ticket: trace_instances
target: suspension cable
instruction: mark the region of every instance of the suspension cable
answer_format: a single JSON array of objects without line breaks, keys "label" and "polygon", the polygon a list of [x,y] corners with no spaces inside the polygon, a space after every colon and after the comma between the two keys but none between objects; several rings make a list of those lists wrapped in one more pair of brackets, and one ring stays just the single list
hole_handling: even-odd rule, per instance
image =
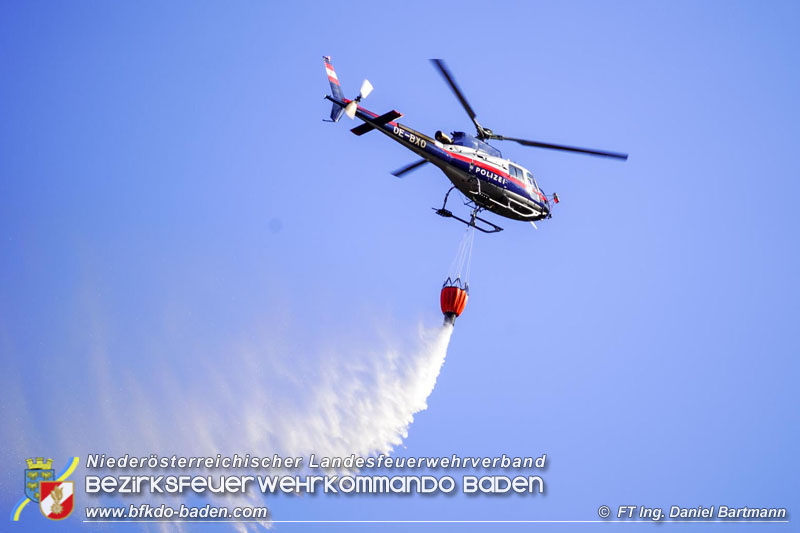
[{"label": "suspension cable", "polygon": [[468,284],[471,264],[472,250],[474,242],[474,238],[475,232],[474,227],[469,226],[464,233],[461,240],[456,254],[452,262],[448,273],[449,277],[448,280],[455,284],[460,284],[466,287]]}]

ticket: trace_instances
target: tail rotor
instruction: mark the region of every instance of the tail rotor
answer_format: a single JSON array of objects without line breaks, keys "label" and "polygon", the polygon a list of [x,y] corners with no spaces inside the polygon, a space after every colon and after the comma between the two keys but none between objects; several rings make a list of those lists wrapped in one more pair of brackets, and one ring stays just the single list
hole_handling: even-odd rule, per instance
[{"label": "tail rotor", "polygon": [[345,109],[345,113],[350,119],[354,119],[357,111],[358,103],[364,98],[365,98],[372,92],[373,88],[372,84],[366,79],[362,83],[359,94],[355,99],[348,103]]}]

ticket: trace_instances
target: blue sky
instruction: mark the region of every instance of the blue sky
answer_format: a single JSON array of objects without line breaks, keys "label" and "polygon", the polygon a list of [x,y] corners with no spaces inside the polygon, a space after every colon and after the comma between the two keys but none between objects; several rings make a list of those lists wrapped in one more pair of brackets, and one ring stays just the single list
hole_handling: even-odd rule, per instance
[{"label": "blue sky", "polygon": [[[531,169],[543,189],[563,199],[539,230],[506,220],[502,234],[476,237],[469,304],[458,322],[428,409],[417,416],[398,455],[549,455],[546,496],[530,498],[280,498],[271,505],[277,519],[502,519],[593,520],[599,504],[792,506],[800,467],[796,452],[798,417],[798,225],[793,202],[800,192],[798,6],[789,2],[565,2],[344,5],[204,2],[59,4],[20,2],[0,5],[0,229],[0,340],[3,374],[3,454],[0,503],[11,510],[26,457],[68,448],[77,456],[114,444],[103,430],[114,413],[104,395],[136,393],[158,407],[154,382],[167,373],[188,390],[216,394],[209,373],[224,364],[233,346],[264,345],[301,363],[335,345],[379,343],[385,329],[402,336],[419,324],[439,323],[438,290],[464,230],[432,214],[450,184],[432,167],[396,181],[388,172],[413,160],[413,155],[376,133],[356,139],[344,124],[323,123],[329,112],[321,55],[331,55],[346,94],[352,96],[365,76],[376,86],[365,105],[376,112],[398,109],[405,123],[423,132],[469,130],[469,121],[429,62],[430,56],[446,59],[484,125],[506,135],[629,152],[628,163],[503,145],[503,154]],[[42,391],[59,391],[75,407],[59,411]],[[68,430],[91,425],[90,438]],[[127,435],[124,419],[109,434]],[[580,532],[594,525],[555,525]],[[41,525],[28,509],[30,530]]]}]

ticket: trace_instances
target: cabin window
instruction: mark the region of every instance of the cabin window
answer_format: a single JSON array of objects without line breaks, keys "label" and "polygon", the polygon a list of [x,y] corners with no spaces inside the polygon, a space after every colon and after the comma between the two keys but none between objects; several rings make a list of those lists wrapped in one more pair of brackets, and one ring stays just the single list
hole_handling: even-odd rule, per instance
[{"label": "cabin window", "polygon": [[509,175],[513,178],[518,178],[518,179],[522,177],[522,173],[520,169],[519,168],[515,166],[510,164],[509,167]]}]

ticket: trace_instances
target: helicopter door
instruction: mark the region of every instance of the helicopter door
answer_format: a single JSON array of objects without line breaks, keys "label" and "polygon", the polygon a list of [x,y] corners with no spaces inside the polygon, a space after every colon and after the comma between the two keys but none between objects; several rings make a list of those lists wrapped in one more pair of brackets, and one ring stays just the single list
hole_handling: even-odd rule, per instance
[{"label": "helicopter door", "polygon": [[528,178],[529,173],[518,167],[512,164],[509,164],[509,175],[514,178],[523,183],[526,191],[531,195],[531,182]]}]

